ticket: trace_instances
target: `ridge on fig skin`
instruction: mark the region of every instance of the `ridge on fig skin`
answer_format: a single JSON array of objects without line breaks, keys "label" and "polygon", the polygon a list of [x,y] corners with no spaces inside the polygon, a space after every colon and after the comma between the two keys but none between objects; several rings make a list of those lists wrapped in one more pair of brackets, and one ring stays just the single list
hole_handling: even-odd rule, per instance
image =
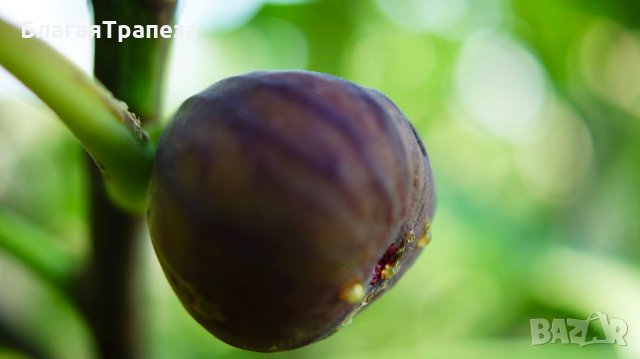
[{"label": "ridge on fig skin", "polygon": [[251,73],[223,80],[184,102],[160,138],[149,193],[149,226],[153,246],[165,275],[188,312],[207,330],[226,343],[249,350],[264,352],[294,349],[327,337],[348,322],[361,310],[393,286],[413,263],[430,237],[428,225],[432,220],[435,192],[427,153],[415,130],[396,106],[382,94],[328,75],[301,71]]}]

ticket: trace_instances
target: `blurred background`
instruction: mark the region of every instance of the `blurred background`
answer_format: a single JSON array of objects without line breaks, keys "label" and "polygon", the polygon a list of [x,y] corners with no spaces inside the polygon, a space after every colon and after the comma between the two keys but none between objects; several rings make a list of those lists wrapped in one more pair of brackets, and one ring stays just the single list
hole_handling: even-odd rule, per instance
[{"label": "blurred background", "polygon": [[[430,154],[437,185],[438,205],[433,228],[434,240],[400,283],[343,329],[322,342],[291,352],[268,355],[273,358],[640,358],[640,2],[634,0],[340,0],[313,1],[221,0],[180,0],[178,23],[194,27],[194,34],[173,42],[165,106],[167,120],[183,100],[224,77],[257,69],[306,69],[330,73],[382,91],[396,102],[418,129]],[[46,106],[4,70],[0,68],[0,326],[10,327],[58,358],[93,358],[95,348],[85,322],[57,287],[56,280],[87,255],[86,177],[82,149]],[[142,232],[137,291],[144,328],[145,354],[150,358],[256,358],[265,356],[232,348],[209,335],[182,308],[159,268],[146,233]],[[532,345],[529,321],[533,318],[586,318],[595,311],[627,322],[626,346],[561,344]],[[0,16],[17,24],[30,20],[36,25],[90,25],[91,14],[84,0],[0,0]],[[89,38],[49,38],[46,40],[88,72],[92,72],[92,44]],[[18,260],[27,252],[55,273],[49,282]],[[0,358],[23,358],[3,343],[0,335]],[[602,337],[603,331],[594,321],[588,335]]]}]

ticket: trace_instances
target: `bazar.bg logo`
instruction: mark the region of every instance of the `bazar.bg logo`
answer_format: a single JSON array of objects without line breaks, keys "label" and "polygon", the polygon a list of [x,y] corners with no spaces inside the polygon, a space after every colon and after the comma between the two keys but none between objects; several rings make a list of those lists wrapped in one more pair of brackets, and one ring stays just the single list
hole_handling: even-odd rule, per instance
[{"label": "bazar.bg logo", "polygon": [[[553,344],[559,342],[562,344],[578,344],[580,347],[593,344],[615,344],[626,346],[624,337],[627,333],[628,329],[626,322],[618,318],[608,318],[607,314],[599,312],[594,312],[583,320],[570,318],[552,319],[551,321],[541,318],[530,319],[532,345]],[[587,339],[587,334],[589,331],[590,323],[594,323],[593,327],[601,326],[605,338],[599,338],[595,335]]]}]

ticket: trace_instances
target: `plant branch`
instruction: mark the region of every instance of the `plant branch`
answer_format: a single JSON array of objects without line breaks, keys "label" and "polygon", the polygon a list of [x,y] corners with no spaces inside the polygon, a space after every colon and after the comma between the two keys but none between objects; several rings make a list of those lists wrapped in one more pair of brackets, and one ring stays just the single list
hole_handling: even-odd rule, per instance
[{"label": "plant branch", "polygon": [[112,204],[105,192],[100,173],[90,160],[88,160],[90,189],[90,225],[91,254],[86,267],[80,274],[74,288],[75,297],[80,306],[80,310],[86,319],[95,339],[98,356],[103,359],[130,359],[142,357],[141,352],[137,312],[135,304],[136,286],[132,275],[135,269],[135,248],[141,222],[138,216],[124,212]]},{"label": "plant branch", "polygon": [[[131,105],[143,121],[145,126],[156,122],[159,118],[164,90],[164,83],[168,52],[171,41],[162,37],[154,38],[129,38],[121,43],[114,38],[110,39],[104,37],[96,40],[94,69],[96,77],[111,91],[119,98]],[[131,28],[135,25],[156,25],[160,27],[164,25],[173,25],[177,0],[93,0],[94,19],[96,24],[106,21],[117,21],[118,25],[127,25]]]},{"label": "plant branch", "polygon": [[[95,337],[99,356],[104,359],[110,358],[129,359],[143,357],[142,336],[136,304],[137,287],[135,279],[137,240],[143,217],[122,211],[108,200],[97,168],[89,161],[90,181],[90,211],[92,255],[76,286],[84,314]],[[140,115],[145,123],[156,122],[160,115],[164,69],[169,46],[169,39],[140,39],[130,38],[121,43],[114,39],[103,37],[96,39],[94,72],[96,76],[114,95],[128,103],[134,112]],[[160,26],[172,24],[176,1],[127,0],[93,0],[94,22],[99,25],[102,21],[115,21],[119,24],[138,25],[156,24]]]},{"label": "plant branch", "polygon": [[0,19],[0,64],[25,84],[54,111],[89,152],[100,168],[111,196],[119,204],[130,211],[143,211],[146,198],[146,189],[152,166],[154,151],[136,116],[128,112],[125,104],[117,100],[104,88],[67,59],[43,42],[35,38],[23,38],[20,30]]}]

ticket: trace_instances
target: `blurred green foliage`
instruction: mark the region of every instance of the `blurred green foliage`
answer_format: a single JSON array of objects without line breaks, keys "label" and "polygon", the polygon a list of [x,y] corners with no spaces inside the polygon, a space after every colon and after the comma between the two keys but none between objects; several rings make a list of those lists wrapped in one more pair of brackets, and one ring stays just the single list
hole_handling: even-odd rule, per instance
[{"label": "blurred green foliage", "polygon": [[[640,4],[635,0],[537,0],[330,0],[266,5],[231,29],[203,31],[196,38],[178,39],[174,46],[166,112],[170,114],[186,97],[226,76],[259,69],[299,68],[331,73],[380,90],[394,100],[417,127],[429,152],[436,177],[438,200],[433,242],[397,287],[332,337],[301,350],[269,356],[287,358],[640,358],[640,139]],[[43,261],[59,276],[68,266],[50,261],[80,258],[86,251],[86,182],[81,149],[45,108],[31,98],[8,97],[0,101],[0,226],[0,236],[53,241],[64,255],[27,255],[35,249],[20,247],[26,260]],[[70,305],[35,272],[27,271],[8,246],[0,247],[0,317],[59,358],[90,358],[93,345],[84,324]],[[235,349],[211,337],[188,316],[168,287],[146,238],[139,273],[140,306],[143,313],[148,357],[155,358],[250,358],[263,356]],[[623,319],[628,323],[627,346],[531,345],[529,318],[585,318],[596,310]],[[19,357],[3,347],[0,337],[0,358]]]}]

